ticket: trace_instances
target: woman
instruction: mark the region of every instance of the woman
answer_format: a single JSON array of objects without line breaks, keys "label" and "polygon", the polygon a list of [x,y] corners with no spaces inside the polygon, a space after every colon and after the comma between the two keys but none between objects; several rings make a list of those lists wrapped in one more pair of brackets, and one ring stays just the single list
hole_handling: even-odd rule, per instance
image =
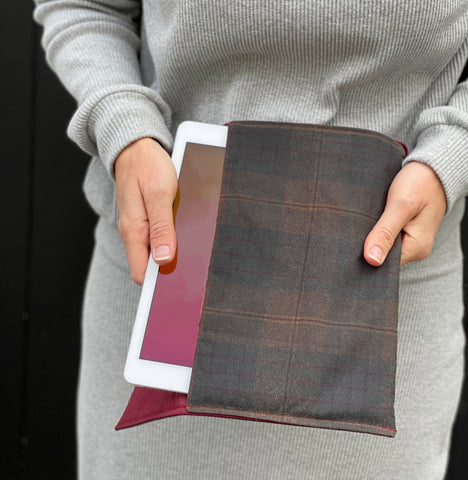
[{"label": "woman", "polygon": [[[83,343],[78,416],[80,478],[191,478],[442,479],[446,467],[451,429],[458,403],[462,376],[464,338],[462,328],[462,260],[459,229],[468,185],[468,84],[456,84],[468,57],[468,1],[410,0],[387,2],[372,0],[333,2],[325,0],[288,2],[231,0],[226,2],[207,0],[36,0],[35,19],[44,26],[43,43],[49,63],[79,104],[69,127],[69,136],[93,157],[85,182],[86,197],[101,217],[96,230],[96,246],[87,285],[83,323]],[[375,130],[406,143],[410,152],[391,187],[385,212],[365,241],[364,256],[374,266],[381,265],[400,230],[405,233],[402,248],[396,402],[397,436],[393,439],[364,434],[214,418],[176,417],[117,432],[113,430],[133,388],[122,379],[126,351],[149,248],[156,262],[163,265],[173,258],[176,243],[171,211],[177,181],[169,155],[176,126],[185,119],[220,124],[235,120],[267,120],[349,126]]]}]

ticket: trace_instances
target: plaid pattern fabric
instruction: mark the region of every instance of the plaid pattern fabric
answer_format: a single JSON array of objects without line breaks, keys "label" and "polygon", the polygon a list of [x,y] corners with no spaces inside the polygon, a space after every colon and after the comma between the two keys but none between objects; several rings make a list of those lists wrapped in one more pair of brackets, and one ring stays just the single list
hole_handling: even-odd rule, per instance
[{"label": "plaid pattern fabric", "polygon": [[394,398],[397,334],[400,245],[398,241],[381,268],[368,266],[362,255],[364,240],[383,210],[389,186],[400,167],[405,151],[400,144],[376,132],[348,128],[256,122],[230,123],[216,231],[187,406],[189,413],[228,415],[291,424],[347,430],[395,436]]}]

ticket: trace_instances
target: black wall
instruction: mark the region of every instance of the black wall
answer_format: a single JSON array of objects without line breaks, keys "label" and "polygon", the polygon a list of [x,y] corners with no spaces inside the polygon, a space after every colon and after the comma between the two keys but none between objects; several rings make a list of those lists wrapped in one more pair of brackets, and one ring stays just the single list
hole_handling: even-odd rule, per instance
[{"label": "black wall", "polygon": [[[39,44],[40,31],[32,21],[32,0],[0,0],[0,81],[1,103],[0,240],[0,301],[1,401],[2,447],[0,451],[0,475],[5,479],[75,479],[75,393],[78,370],[81,301],[88,263],[91,254],[94,217],[83,198],[81,186],[88,158],[66,138],[66,127],[76,105],[45,64],[43,52]],[[448,480],[465,479],[468,463],[468,392],[466,386],[455,431]],[[468,222],[464,222],[465,244],[468,244]]]},{"label": "black wall", "polygon": [[65,137],[66,125],[76,105],[44,63],[44,55],[39,44],[39,29],[32,21],[32,0],[0,0],[0,56],[1,127],[0,218],[0,271],[1,379],[2,447],[0,451],[0,477],[6,479],[73,479],[75,475],[75,438],[74,415],[80,341],[80,317],[82,293],[92,247],[94,218],[83,197],[81,186],[88,158]]}]

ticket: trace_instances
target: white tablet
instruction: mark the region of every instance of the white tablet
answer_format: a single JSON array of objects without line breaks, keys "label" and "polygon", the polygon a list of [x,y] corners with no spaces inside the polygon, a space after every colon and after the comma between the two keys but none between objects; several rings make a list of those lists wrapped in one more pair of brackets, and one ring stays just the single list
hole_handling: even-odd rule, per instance
[{"label": "white tablet", "polygon": [[138,308],[124,372],[126,380],[134,384],[184,393],[188,393],[209,264],[215,229],[228,127],[192,122],[183,122],[177,129],[172,158],[179,177],[179,190],[174,204],[175,224],[178,246],[175,260],[169,264],[159,268],[150,256]]}]

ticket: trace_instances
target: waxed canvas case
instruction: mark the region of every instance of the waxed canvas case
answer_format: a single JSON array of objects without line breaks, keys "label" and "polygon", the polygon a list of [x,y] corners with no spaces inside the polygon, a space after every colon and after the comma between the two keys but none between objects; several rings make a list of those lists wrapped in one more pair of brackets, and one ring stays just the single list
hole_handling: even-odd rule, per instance
[{"label": "waxed canvas case", "polygon": [[351,128],[263,122],[233,122],[229,129],[217,221],[190,389],[188,396],[137,387],[118,428],[174,414],[214,415],[394,436],[396,431],[394,408],[397,335],[400,245],[399,238],[382,266],[374,269],[362,257],[363,241],[383,211],[389,186],[399,169],[406,152],[401,144],[376,132]]}]

